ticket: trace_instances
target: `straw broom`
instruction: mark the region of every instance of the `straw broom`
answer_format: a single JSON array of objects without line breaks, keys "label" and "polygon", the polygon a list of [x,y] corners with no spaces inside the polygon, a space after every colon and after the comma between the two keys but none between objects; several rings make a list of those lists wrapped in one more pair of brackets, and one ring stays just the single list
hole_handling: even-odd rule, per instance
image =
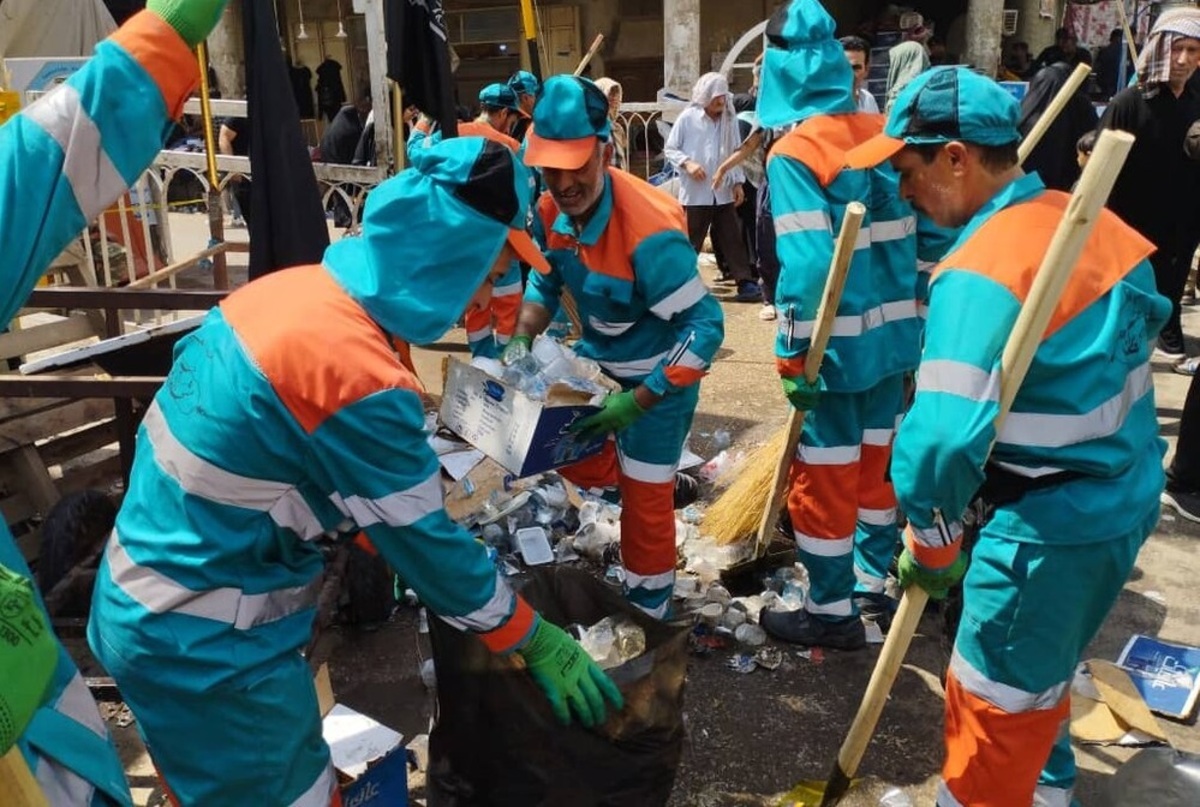
[{"label": "straw broom", "polygon": [[[778,468],[790,465],[791,456],[799,436],[799,429],[793,409],[787,426],[773,435],[769,441],[754,450],[733,471],[723,475],[719,482],[732,478],[728,487],[706,512],[701,527],[719,544],[732,544],[758,533],[757,556],[769,543],[769,534],[773,531],[780,503],[770,504],[774,488],[770,485],[773,476],[778,480]],[[1018,159],[1021,164],[1038,144],[1070,99],[1091,73],[1088,65],[1078,65],[1048,106],[1042,117],[1020,144]],[[817,335],[814,331],[813,347],[817,342]]]},{"label": "straw broom", "polygon": [[[707,510],[701,523],[701,530],[719,544],[730,544],[757,534],[759,551],[769,543],[787,485],[791,462],[803,422],[803,413],[791,408],[787,426],[750,454],[731,475],[733,480],[727,489]],[[837,240],[805,364],[805,375],[810,383],[816,381],[832,330],[861,223],[867,210],[861,203],[852,202],[847,208]]]}]

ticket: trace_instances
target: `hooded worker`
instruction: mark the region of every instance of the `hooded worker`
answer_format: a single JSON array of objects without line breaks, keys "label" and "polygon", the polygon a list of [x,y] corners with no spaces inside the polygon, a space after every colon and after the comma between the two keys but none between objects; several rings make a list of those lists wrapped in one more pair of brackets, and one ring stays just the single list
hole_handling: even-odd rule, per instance
[{"label": "hooded worker", "polygon": [[547,80],[535,109],[526,162],[543,169],[548,192],[540,198],[533,223],[547,250],[548,271],[531,273],[516,333],[504,356],[508,363],[520,357],[534,337],[545,331],[567,291],[575,299],[583,326],[576,352],[594,360],[623,389],[606,397],[602,412],[577,424],[584,433],[614,435],[603,454],[562,472],[584,488],[619,488],[621,500],[621,549],[627,599],[654,617],[666,617],[670,605],[676,559],[674,514],[676,475],[699,395],[699,385],[723,339],[723,313],[698,274],[696,256],[683,230],[684,216],[677,202],[641,180],[611,166],[609,101],[590,79],[560,75]]},{"label": "hooded worker", "polygon": [[[779,322],[775,353],[785,395],[794,408],[808,411],[793,468],[788,507],[799,556],[809,571],[812,586],[801,610],[764,612],[761,625],[774,637],[798,644],[857,650],[866,644],[860,609],[887,630],[892,606],[883,589],[898,540],[895,497],[887,475],[893,431],[902,407],[904,373],[916,367],[919,356],[915,222],[911,208],[900,200],[895,174],[888,169],[847,170],[845,153],[881,132],[882,116],[857,112],[851,68],[834,33],[835,23],[817,0],[796,0],[780,8],[769,20],[758,111],[764,126],[797,125],[773,147],[767,168],[781,271],[776,294]],[[847,205],[858,200],[867,206],[817,384],[806,381],[806,362],[818,307]]]},{"label": "hooded worker", "polygon": [[[470,353],[474,357],[498,358],[511,338],[515,328],[523,290],[521,264],[514,259],[508,272],[493,285],[490,304],[485,308],[468,312],[464,319]],[[458,124],[458,135],[483,137],[503,145],[515,154],[521,154],[524,146],[509,135],[520,115],[516,93],[508,85],[495,83],[484,87],[478,95],[482,113],[476,120]],[[410,159],[416,159],[416,150],[426,148],[442,141],[441,130],[432,131],[432,120],[423,116],[412,132],[408,146]],[[532,175],[529,193],[531,201],[534,192]]]},{"label": "hooded worker", "polygon": [[[200,77],[193,49],[217,24],[226,0],[151,0],[97,48],[94,57],[72,76],[0,127],[0,232],[4,293],[0,300],[0,325],[8,325],[52,260],[88,225],[134,183],[155,157]],[[14,739],[44,798],[56,807],[103,807],[133,804],[121,762],[83,678],[63,647],[38,627],[39,615],[29,610],[28,565],[7,528],[0,522],[0,564],[10,572],[0,572],[0,642],[9,644],[0,663],[0,752]],[[44,606],[36,595],[32,603],[45,621]],[[18,657],[5,655],[15,647]]]},{"label": "hooded worker", "polygon": [[513,136],[519,141],[524,141],[531,123],[536,100],[541,88],[541,82],[533,73],[523,70],[518,70],[508,79],[507,86],[517,95],[518,105],[522,117],[514,127]]},{"label": "hooded worker", "polygon": [[917,584],[941,598],[964,574],[961,517],[976,495],[992,511],[971,554],[963,589],[964,607],[946,680],[945,759],[937,800],[939,806],[1071,805],[1076,772],[1069,733],[1069,691],[1076,666],[1132,571],[1140,548],[1159,520],[1165,443],[1158,435],[1150,348],[1171,307],[1156,291],[1148,257],[1154,246],[1109,211],[1103,210],[1076,264],[1045,334],[1034,335],[1039,342],[1006,421],[997,433],[1003,352],[1071,198],[1046,188],[1037,174],[1024,174],[1018,163],[1019,103],[994,81],[964,68],[938,67],[915,79],[897,100],[884,133],[847,155],[849,164],[863,166],[891,159],[906,198],[940,226],[962,230],[933,275],[915,399],[898,432],[891,474],[909,524],[899,568],[901,584]]},{"label": "hooded worker", "polygon": [[420,384],[407,358],[409,346],[437,341],[465,312],[487,306],[492,284],[507,271],[515,255],[545,270],[545,260],[526,232],[528,174],[507,147],[482,138],[460,136],[419,152],[412,168],[375,188],[366,202],[362,235],[330,246],[322,264],[279,271],[231,294],[176,350],[174,366],[142,421],[129,487],[98,575],[88,641],[132,708],[153,759],[179,804],[337,804],[337,782],[322,731],[310,669],[300,654],[310,638],[323,565],[317,539],[332,530],[361,529],[433,612],[460,629],[474,631],[494,653],[519,653],[564,723],[572,712],[587,726],[603,721],[607,701],[620,705],[620,693],[571,637],[538,615],[507,585],[482,546],[445,514],[438,460],[427,444]]}]

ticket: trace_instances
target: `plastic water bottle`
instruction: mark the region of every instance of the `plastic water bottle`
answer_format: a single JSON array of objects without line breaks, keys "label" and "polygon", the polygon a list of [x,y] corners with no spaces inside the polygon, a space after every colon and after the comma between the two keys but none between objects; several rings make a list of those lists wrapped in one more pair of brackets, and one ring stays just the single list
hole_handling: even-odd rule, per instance
[{"label": "plastic water bottle", "polygon": [[914,803],[910,797],[899,788],[892,788],[884,794],[879,803],[880,807],[914,807]]}]

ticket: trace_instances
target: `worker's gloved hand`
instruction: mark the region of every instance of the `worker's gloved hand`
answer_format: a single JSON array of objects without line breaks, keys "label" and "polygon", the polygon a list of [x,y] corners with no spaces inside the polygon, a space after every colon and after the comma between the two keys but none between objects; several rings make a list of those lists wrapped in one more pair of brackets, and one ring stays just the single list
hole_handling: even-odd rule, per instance
[{"label": "worker's gloved hand", "polygon": [[514,364],[522,359],[530,353],[532,338],[526,335],[515,335],[510,340],[506,346],[501,356],[501,363],[506,366]]},{"label": "worker's gloved hand", "polygon": [[0,756],[7,752],[22,733],[40,704],[52,679],[58,656],[57,643],[39,606],[30,580],[0,565],[0,680],[3,684],[0,688]]},{"label": "worker's gloved hand", "polygon": [[932,569],[921,565],[907,548],[903,552],[898,563],[898,574],[901,587],[906,588],[914,584],[925,590],[931,599],[938,600],[945,599],[949,592],[963,577],[967,568],[967,558],[960,552],[954,562],[948,566],[940,569]]},{"label": "worker's gloved hand", "polygon": [[147,0],[146,8],[159,16],[171,26],[190,47],[194,47],[205,40],[216,26],[227,4],[227,0]]},{"label": "worker's gloved hand", "polygon": [[623,697],[608,675],[594,662],[577,642],[565,632],[539,615],[532,636],[524,647],[517,651],[523,657],[532,676],[545,693],[559,721],[565,725],[570,722],[572,713],[584,726],[591,727],[603,723],[607,714],[606,700],[616,711],[624,707]]},{"label": "worker's gloved hand", "polygon": [[816,382],[810,384],[805,376],[790,377],[785,375],[781,380],[785,395],[794,408],[801,411],[809,411],[815,408],[819,401],[821,392],[825,387],[824,382],[819,376]]},{"label": "worker's gloved hand", "polygon": [[623,430],[632,424],[646,412],[637,401],[633,390],[610,394],[604,399],[600,412],[575,422],[569,427],[569,431],[585,439],[591,439],[606,434]]}]

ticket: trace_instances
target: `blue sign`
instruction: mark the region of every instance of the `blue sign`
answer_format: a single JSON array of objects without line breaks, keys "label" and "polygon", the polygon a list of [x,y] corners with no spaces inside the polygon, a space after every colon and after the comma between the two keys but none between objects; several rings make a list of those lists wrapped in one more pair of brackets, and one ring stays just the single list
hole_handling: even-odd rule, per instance
[{"label": "blue sign", "polygon": [[1011,94],[1018,102],[1022,102],[1028,92],[1029,82],[1003,81],[998,82],[998,84]]}]

